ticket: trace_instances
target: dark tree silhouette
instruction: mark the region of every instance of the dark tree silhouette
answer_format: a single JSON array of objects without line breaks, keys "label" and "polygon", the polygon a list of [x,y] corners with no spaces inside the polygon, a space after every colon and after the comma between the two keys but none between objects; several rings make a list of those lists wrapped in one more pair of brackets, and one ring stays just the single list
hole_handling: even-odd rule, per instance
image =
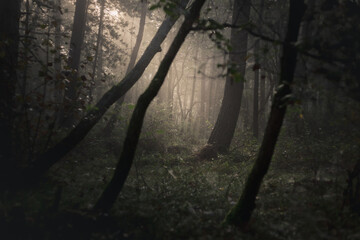
[{"label": "dark tree silhouette", "polygon": [[81,83],[78,78],[78,72],[80,64],[80,60],[82,47],[84,40],[87,12],[87,0],[77,0],[76,5],[74,19],[69,51],[68,66],[71,72],[70,75],[70,82],[67,87],[65,91],[65,103],[66,108],[64,112],[65,116],[64,123],[68,127],[74,124],[74,117],[75,111],[77,104],[77,100],[79,87]]},{"label": "dark tree silhouette", "polygon": [[21,1],[19,0],[8,0],[6,1],[0,1],[0,170],[0,175],[9,174],[9,167],[15,167],[16,164],[13,158],[12,146],[13,138],[14,105],[15,89],[17,78],[17,72],[19,37],[19,24]]},{"label": "dark tree silhouette", "polygon": [[[218,118],[207,143],[213,145],[216,151],[221,152],[225,152],[229,149],[234,133],[240,110],[240,109],[244,86],[244,80],[236,80],[230,75],[228,75],[226,81],[224,95]],[[248,35],[246,31],[233,28],[231,31],[231,39],[230,39],[233,49],[230,54],[229,64],[235,66],[238,73],[245,77],[245,72],[246,62],[245,62],[247,51],[247,41]],[[250,1],[248,0],[241,1],[241,0],[234,1],[233,18],[233,25],[240,25],[245,24],[249,21],[250,7]]]},{"label": "dark tree silhouette", "polygon": [[[103,37],[104,19],[104,15],[106,0],[102,0],[101,2],[100,11],[99,25],[98,29],[96,45],[95,52],[93,67],[92,72],[92,83],[96,82],[95,81],[96,73],[98,68],[98,64],[102,45]],[[90,102],[92,102],[93,98],[92,88],[91,87],[90,96]]]},{"label": "dark tree silhouette", "polygon": [[158,70],[146,91],[140,96],[137,103],[131,118],[120,158],[113,177],[111,181],[108,185],[96,204],[94,209],[98,211],[108,211],[113,205],[126,180],[126,179],[131,168],[144,119],[147,108],[158,93],[162,85],[169,70],[171,64],[176,56],[186,37],[191,30],[193,23],[198,19],[201,8],[206,0],[196,0],[193,4],[191,8],[171,45],[168,51],[160,65]]},{"label": "dark tree silhouette", "polygon": [[[252,124],[253,134],[256,139],[260,138],[259,137],[259,90],[260,72],[260,68],[262,67],[260,63],[260,39],[257,39],[254,46],[255,62],[253,69],[255,72],[254,77],[254,81],[253,102],[253,122]],[[264,0],[261,0],[260,3],[259,15],[257,21],[257,25],[259,29],[259,32],[261,32],[261,21],[263,12],[264,4]]]},{"label": "dark tree silhouette", "polygon": [[284,118],[289,98],[291,94],[290,86],[293,81],[294,72],[296,67],[297,51],[296,47],[292,44],[297,41],[302,18],[305,12],[306,6],[303,0],[290,0],[289,19],[285,41],[283,47],[283,52],[281,62],[280,85],[275,95],[265,133],[257,158],[246,182],[245,187],[238,202],[226,217],[225,222],[229,224],[240,226],[245,226],[249,221],[252,213],[255,207],[255,200],[260,188],[263,178],[268,170],[278,137]]},{"label": "dark tree silhouette", "polygon": [[122,80],[122,81],[113,87],[102,96],[93,109],[89,111],[80,121],[75,128],[71,130],[69,134],[61,140],[54,146],[38,157],[31,166],[25,169],[21,175],[22,178],[26,180],[30,180],[34,181],[48,170],[52,166],[60,160],[78,144],[97,123],[109,108],[109,107],[124,95],[137,81],[141,76],[157,52],[161,51],[161,44],[164,40],[174,24],[180,16],[181,9],[185,8],[189,0],[181,0],[179,3],[178,8],[172,16],[168,16],[163,22],[143,54],[134,67]]}]

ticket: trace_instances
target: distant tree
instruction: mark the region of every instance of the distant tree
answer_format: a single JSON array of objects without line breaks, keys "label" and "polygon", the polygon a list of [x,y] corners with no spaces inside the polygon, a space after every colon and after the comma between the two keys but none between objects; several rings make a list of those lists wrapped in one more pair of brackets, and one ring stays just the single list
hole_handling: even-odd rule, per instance
[{"label": "distant tree", "polygon": [[77,103],[78,93],[80,86],[81,82],[79,79],[78,71],[79,71],[81,53],[82,47],[84,40],[87,12],[88,0],[76,0],[76,5],[70,44],[68,62],[67,64],[70,71],[70,81],[66,89],[65,94],[65,108],[64,115],[64,124],[69,127],[74,124],[75,118],[75,112],[77,108]]},{"label": "distant tree", "polygon": [[[228,74],[226,81],[224,95],[221,107],[214,127],[207,143],[212,145],[219,152],[225,152],[228,150],[232,140],[236,126],[239,114],[244,86],[244,80],[246,64],[247,42],[248,35],[246,31],[233,28],[231,31],[230,43],[231,41],[232,50],[230,53],[229,66],[233,69],[233,74]],[[233,10],[233,19],[232,21],[234,25],[240,25],[248,23],[250,11],[250,0],[235,0]]]},{"label": "distant tree", "polygon": [[[252,125],[253,135],[257,140],[259,136],[259,111],[259,69],[254,69],[255,74],[254,75],[253,94],[253,114]],[[259,46],[259,41],[256,41],[255,45],[254,49],[255,48],[256,55],[258,54]],[[256,62],[254,67],[257,68],[256,65],[258,65],[258,59],[257,57]]]},{"label": "distant tree", "polygon": [[161,44],[164,40],[174,24],[180,16],[180,9],[184,9],[188,2],[188,0],[180,0],[172,16],[167,16],[159,28],[157,32],[141,57],[132,70],[125,76],[123,80],[106,92],[92,109],[88,111],[86,115],[82,118],[75,128],[70,131],[69,134],[52,147],[38,157],[31,166],[24,170],[25,171],[22,175],[22,178],[29,179],[29,178],[36,179],[43,174],[52,166],[60,160],[78,144],[101,118],[112,104],[116,102],[120,98],[134,85],[141,76],[157,52],[161,50]]},{"label": "distant tree", "polygon": [[62,39],[61,33],[62,19],[61,12],[62,14],[61,6],[61,2],[60,0],[56,0],[55,2],[54,0],[53,12],[54,18],[55,32],[54,42],[55,48],[54,61],[53,59],[54,65],[54,70],[55,88],[55,95],[54,97],[56,102],[61,103],[63,102],[63,91],[59,86],[60,81],[58,81],[62,79],[61,73],[62,69],[61,52],[61,37]]},{"label": "distant tree", "polygon": [[[206,78],[205,76],[201,76],[200,81],[200,100],[199,119],[199,136],[202,137],[204,136],[206,119],[206,108],[205,110],[206,104]],[[204,71],[205,73],[206,66],[205,64],[204,67]]]},{"label": "distant tree", "polygon": [[174,80],[173,67],[171,67],[169,71],[169,72],[167,80],[167,96],[168,110],[170,114],[169,117],[171,121],[173,118],[173,111],[174,93]]},{"label": "distant tree", "polygon": [[140,96],[137,103],[131,118],[120,158],[116,169],[113,178],[104,191],[95,206],[94,209],[98,211],[108,211],[113,205],[126,180],[126,179],[131,168],[136,149],[147,108],[158,93],[163,83],[171,65],[190,30],[191,31],[193,23],[199,18],[200,11],[203,5],[206,0],[195,0],[188,14],[186,14],[185,19],[163,60],[160,65],[158,70],[146,91]]},{"label": "distant tree", "polygon": [[[137,35],[135,44],[131,54],[126,73],[127,74],[132,70],[135,65],[136,61],[143,38],[145,26],[146,17],[147,9],[147,0],[141,0],[141,14],[140,18],[138,34]],[[113,114],[111,116],[105,128],[104,129],[103,134],[104,136],[108,136],[112,131],[115,126],[116,120],[118,119],[118,115],[120,111],[121,106],[123,103],[125,98],[125,94],[116,102],[115,106],[115,110]]]},{"label": "distant tree", "polygon": [[245,187],[237,204],[230,211],[225,220],[226,223],[239,226],[246,226],[250,219],[252,213],[255,207],[255,200],[260,188],[263,178],[268,170],[285,115],[286,111],[287,105],[291,96],[291,90],[290,85],[292,84],[297,60],[297,50],[293,43],[297,42],[300,26],[306,7],[303,0],[290,0],[289,18],[286,37],[284,42],[281,62],[280,83],[279,87],[275,95],[265,133],[257,158],[245,184]]},{"label": "distant tree", "polygon": [[[195,128],[192,128],[193,116],[193,109],[195,104],[195,100],[196,84],[198,79],[197,74],[198,70],[199,71],[196,67],[196,63],[198,60],[199,47],[196,47],[194,55],[194,69],[192,85],[191,90],[191,94],[189,97],[190,99],[189,103],[188,118],[188,127],[190,133],[195,135]],[[187,115],[186,112],[187,111],[185,111],[184,115],[185,119]]]},{"label": "distant tree", "polygon": [[31,13],[30,8],[30,1],[26,0],[25,5],[25,9],[26,15],[24,21],[24,33],[23,48],[24,46],[23,54],[22,58],[25,64],[24,64],[22,73],[21,92],[23,98],[25,97],[27,84],[28,74],[28,63],[27,65],[28,59],[30,42],[31,42],[29,38],[30,32],[30,17]]},{"label": "distant tree", "polygon": [[[213,99],[215,99],[215,97],[213,94],[214,85],[214,81],[211,77],[209,78],[208,95],[208,99],[207,101],[208,105],[207,118],[210,123],[212,119],[213,109]],[[210,67],[210,76],[213,76],[215,75],[214,72],[214,61],[212,61],[209,63]]]},{"label": "distant tree", "polygon": [[[253,105],[253,122],[252,126],[253,132],[254,137],[257,139],[259,138],[259,92],[260,70],[261,66],[260,61],[260,39],[256,39],[255,41],[254,48],[255,60],[255,64],[253,68],[255,75],[254,73],[254,78]],[[264,5],[264,0],[260,0],[260,7],[258,13],[257,25],[259,30],[260,33],[261,31],[261,24],[262,16]]]},{"label": "distant tree", "polygon": [[128,73],[132,70],[135,65],[136,61],[143,38],[145,26],[146,17],[147,9],[147,0],[141,0],[141,12],[139,26],[138,34],[137,35],[135,44],[131,54],[129,63],[127,68],[126,73]]},{"label": "distant tree", "polygon": [[[99,23],[97,37],[95,51],[95,55],[94,59],[92,72],[91,77],[91,84],[95,84],[95,79],[97,75],[98,66],[98,62],[101,62],[101,60],[99,60],[102,50],[101,51],[103,39],[104,18],[105,12],[105,8],[106,0],[101,0],[100,11]],[[93,96],[93,92],[92,94],[93,87],[90,87],[90,103],[92,102]]]},{"label": "distant tree", "polygon": [[267,100],[265,94],[266,76],[266,74],[264,70],[261,70],[260,83],[260,102],[259,100],[260,105],[258,115],[259,113],[259,128],[261,132],[262,133],[263,133],[265,122],[266,104]]}]

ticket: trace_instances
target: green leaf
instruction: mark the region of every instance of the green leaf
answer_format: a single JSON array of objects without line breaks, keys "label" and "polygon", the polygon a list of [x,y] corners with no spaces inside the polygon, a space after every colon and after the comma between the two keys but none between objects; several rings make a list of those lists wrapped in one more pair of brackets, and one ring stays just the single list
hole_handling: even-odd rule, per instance
[{"label": "green leaf", "polygon": [[135,107],[135,105],[133,104],[129,104],[127,105],[128,109],[133,110]]},{"label": "green leaf", "polygon": [[94,105],[88,105],[87,107],[86,105],[86,110],[87,112],[92,111],[96,111],[100,109]]}]

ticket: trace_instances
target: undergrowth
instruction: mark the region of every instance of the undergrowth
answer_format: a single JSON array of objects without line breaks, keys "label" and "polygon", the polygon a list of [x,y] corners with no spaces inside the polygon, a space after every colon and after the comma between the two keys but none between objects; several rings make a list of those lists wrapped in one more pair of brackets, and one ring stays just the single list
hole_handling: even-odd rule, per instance
[{"label": "undergrowth", "polygon": [[112,135],[106,138],[100,138],[101,128],[96,130],[58,165],[54,166],[42,182],[32,189],[2,194],[0,201],[0,225],[7,239],[300,239],[360,239],[360,217],[351,212],[343,202],[343,192],[346,185],[346,168],[352,164],[351,159],[355,159],[358,149],[345,144],[336,144],[344,141],[330,137],[313,138],[311,134],[289,138],[283,130],[276,148],[271,167],[262,185],[256,204],[256,209],[246,233],[233,227],[221,225],[222,220],[239,198],[247,176],[255,160],[259,146],[249,133],[237,133],[228,155],[219,155],[217,159],[199,160],[193,154],[204,145],[202,140],[196,145],[175,130],[171,134],[161,129],[161,123],[155,123],[149,126],[156,129],[155,133],[142,135],[142,141],[157,141],[155,150],[146,149],[139,145],[135,161],[126,184],[110,214],[101,216],[92,214],[90,210],[111,178],[118,159],[122,141],[121,128],[126,129],[126,124],[118,127]]}]

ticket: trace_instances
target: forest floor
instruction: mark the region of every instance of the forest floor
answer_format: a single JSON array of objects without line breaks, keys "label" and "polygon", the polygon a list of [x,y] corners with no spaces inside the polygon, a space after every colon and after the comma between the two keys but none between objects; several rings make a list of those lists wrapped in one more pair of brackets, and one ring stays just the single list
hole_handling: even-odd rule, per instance
[{"label": "forest floor", "polygon": [[[360,218],[343,206],[343,192],[346,182],[342,170],[331,165],[322,166],[318,159],[308,159],[306,154],[299,154],[305,146],[284,140],[279,143],[270,169],[262,185],[253,217],[246,231],[221,225],[226,214],[238,199],[247,176],[254,161],[258,148],[256,141],[248,140],[236,144],[228,155],[222,155],[217,159],[200,160],[195,158],[193,153],[202,145],[181,144],[169,151],[159,152],[148,152],[139,150],[133,167],[124,188],[110,214],[99,216],[88,213],[111,178],[118,155],[109,149],[105,143],[90,137],[83,143],[61,163],[55,166],[40,184],[31,190],[4,194],[0,200],[0,213],[1,239],[308,239],[360,239]],[[297,147],[288,148],[290,144]]]}]

